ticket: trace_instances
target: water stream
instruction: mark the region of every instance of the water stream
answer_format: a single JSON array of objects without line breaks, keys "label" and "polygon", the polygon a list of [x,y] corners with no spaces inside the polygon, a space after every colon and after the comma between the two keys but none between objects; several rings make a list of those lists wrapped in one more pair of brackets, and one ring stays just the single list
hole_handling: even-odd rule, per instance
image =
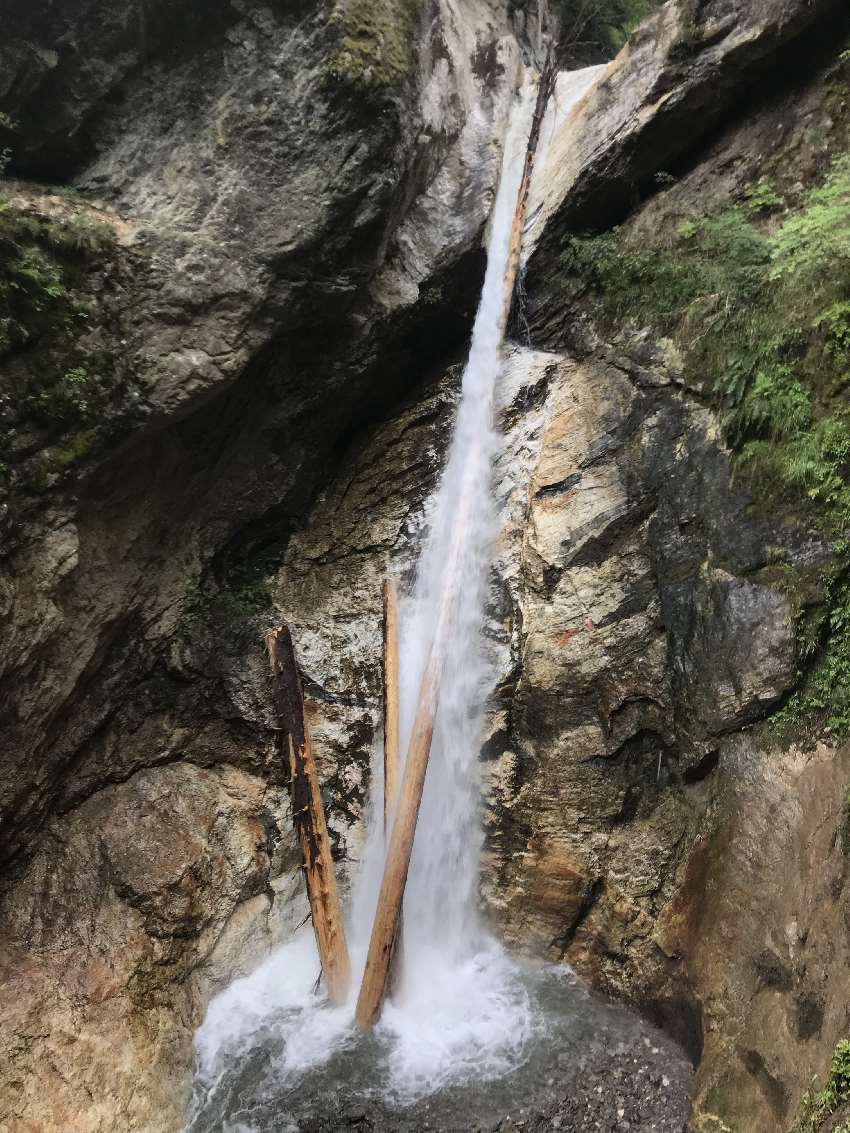
[{"label": "water stream", "polygon": [[[239,980],[214,1000],[196,1037],[196,1072],[186,1130],[195,1133],[335,1129],[337,1116],[353,1105],[393,1116],[386,1128],[464,1129],[498,1123],[520,1093],[542,1096],[563,1072],[563,1057],[578,1067],[590,1051],[645,1038],[641,1023],[578,988],[569,971],[526,967],[511,958],[480,922],[477,910],[481,832],[478,798],[478,754],[484,706],[494,678],[482,646],[484,608],[498,520],[490,482],[498,443],[493,417],[506,315],[504,289],[511,230],[535,98],[531,84],[517,98],[505,141],[502,175],[490,222],[487,268],[463,381],[457,419],[442,480],[428,508],[429,534],[421,555],[414,592],[402,606],[400,642],[401,748],[404,752],[449,568],[462,601],[455,604],[446,642],[442,692],[404,904],[403,960],[400,979],[373,1034],[363,1037],[353,1028],[353,1010],[366,953],[384,862],[381,759],[375,759],[367,846],[350,901],[349,938],[354,979],[350,1004],[332,1009],[317,988],[318,961],[309,925],[246,979]],[[577,99],[588,84],[579,82],[570,89]],[[556,112],[566,112],[562,96]]]}]

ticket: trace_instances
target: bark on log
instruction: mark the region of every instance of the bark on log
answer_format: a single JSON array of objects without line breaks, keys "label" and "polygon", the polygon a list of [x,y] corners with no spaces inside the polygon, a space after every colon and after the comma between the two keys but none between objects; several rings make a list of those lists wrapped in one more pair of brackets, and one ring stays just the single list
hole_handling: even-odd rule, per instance
[{"label": "bark on log", "polygon": [[399,770],[399,697],[398,674],[398,620],[396,585],[390,578],[384,581],[383,596],[383,636],[384,690],[383,704],[384,710],[384,818],[385,832],[389,826],[398,788]]},{"label": "bark on log", "polygon": [[400,795],[396,810],[367,958],[355,1015],[356,1024],[364,1031],[372,1027],[379,1016],[392,962],[401,909],[432,738],[439,685],[439,660],[432,655],[420,691],[420,701],[409,746]]},{"label": "bark on log", "polygon": [[[461,491],[434,638],[420,687],[418,704],[408,749],[369,947],[355,1014],[356,1023],[363,1031],[371,1028],[378,1019],[386,991],[401,914],[401,910],[438,707],[445,648],[459,595],[457,582],[467,520],[474,505],[471,484]],[[502,317],[502,332],[507,322],[518,269],[527,198],[535,153],[548,100],[557,77],[551,50],[540,80],[514,217],[505,278],[505,300]]]},{"label": "bark on log", "polygon": [[304,712],[302,689],[289,628],[281,626],[265,635],[272,675],[273,700],[278,724],[278,751],[289,763],[293,819],[302,850],[303,866],[314,931],[328,996],[334,1005],[341,1005],[347,1000],[351,979],[350,963],[332,859],[324,809],[311,742]]}]

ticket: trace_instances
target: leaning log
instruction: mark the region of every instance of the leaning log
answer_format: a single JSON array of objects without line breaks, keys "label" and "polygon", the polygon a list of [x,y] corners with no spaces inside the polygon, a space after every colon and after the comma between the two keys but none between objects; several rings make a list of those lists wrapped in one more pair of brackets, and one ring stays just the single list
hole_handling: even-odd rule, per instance
[{"label": "leaning log", "polygon": [[396,585],[391,579],[386,579],[383,588],[383,652],[384,686],[383,698],[384,718],[384,825],[388,830],[398,787],[399,769],[399,696],[398,673],[398,620]]},{"label": "leaning log", "polygon": [[512,225],[505,279],[502,327],[503,332],[510,313],[519,267],[527,201],[539,139],[549,100],[554,92],[557,76],[557,71],[554,53],[551,45],[538,83],[537,96],[527,146],[522,176]]},{"label": "leaning log", "polygon": [[408,750],[400,793],[387,852],[385,868],[362,982],[355,1014],[356,1023],[363,1031],[372,1027],[379,1016],[392,963],[407,876],[433,733],[438,692],[440,667],[432,651],[420,691],[420,701]]},{"label": "leaning log", "polygon": [[[465,531],[474,503],[474,482],[467,481],[461,491],[446,568],[435,633],[420,686],[418,703],[405,763],[366,962],[355,1014],[356,1024],[363,1030],[371,1028],[378,1019],[386,991],[401,914],[401,910],[438,708],[446,648],[457,602]],[[504,284],[505,294],[500,330],[503,335],[506,326],[518,271],[526,206],[535,153],[549,97],[554,87],[556,74],[551,51],[540,81],[513,222]]]},{"label": "leaning log", "polygon": [[303,694],[290,631],[285,625],[267,633],[266,640],[272,676],[272,693],[278,728],[277,734],[278,752],[287,760],[290,778],[293,819],[302,851],[303,867],[314,931],[327,992],[332,1004],[341,1005],[347,1000],[351,979],[350,963],[331,853],[326,820],[311,741],[304,711]]}]

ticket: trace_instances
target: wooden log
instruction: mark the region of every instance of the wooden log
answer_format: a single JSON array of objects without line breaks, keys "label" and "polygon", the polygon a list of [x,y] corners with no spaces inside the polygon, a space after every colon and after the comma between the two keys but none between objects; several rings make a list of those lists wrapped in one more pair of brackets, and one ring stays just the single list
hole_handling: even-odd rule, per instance
[{"label": "wooden log", "polygon": [[[418,702],[396,809],[364,972],[355,1013],[356,1024],[363,1030],[371,1028],[378,1019],[386,991],[401,914],[401,910],[437,713],[446,644],[457,601],[465,530],[474,503],[472,483],[467,482],[462,488],[448,557],[435,634],[420,686]],[[513,222],[505,278],[505,299],[502,316],[502,332],[507,324],[518,269],[527,198],[535,153],[546,108],[556,77],[554,62],[550,51],[540,82]]]},{"label": "wooden log", "polygon": [[[396,587],[393,579],[386,579],[383,588],[383,613],[384,731],[384,833],[386,838],[391,828],[392,814],[397,795],[400,771],[399,718],[398,608]],[[400,984],[401,976],[403,945],[403,915],[400,913],[390,960],[388,984],[390,994],[396,992]]]},{"label": "wooden log", "polygon": [[383,692],[384,724],[384,828],[388,829],[398,787],[400,754],[399,749],[398,616],[396,587],[392,579],[386,579],[383,588],[383,652],[384,686]]},{"label": "wooden log", "polygon": [[401,783],[367,957],[354,1019],[361,1029],[368,1030],[377,1022],[389,982],[395,987],[398,973],[397,940],[402,913],[402,904],[430,752],[441,687],[441,676],[449,633],[459,595],[458,581],[460,576],[465,530],[475,497],[466,483],[461,490],[461,498],[446,563],[445,583],[434,637],[420,684],[417,706]]},{"label": "wooden log", "polygon": [[409,746],[401,789],[387,852],[385,868],[362,982],[355,1014],[356,1023],[363,1031],[372,1027],[379,1016],[392,963],[403,898],[433,733],[439,684],[439,661],[432,653],[420,691],[420,699]]},{"label": "wooden log", "polygon": [[509,318],[519,266],[527,201],[539,139],[549,100],[554,90],[557,77],[557,67],[554,53],[551,44],[538,84],[537,96],[527,146],[522,176],[512,225],[505,279],[505,296],[503,314],[503,331]]},{"label": "wooden log", "polygon": [[344,1004],[350,991],[351,971],[324,809],[309,732],[304,712],[303,695],[290,630],[285,626],[281,626],[265,635],[272,675],[273,700],[278,724],[278,750],[289,764],[293,819],[302,851],[303,867],[314,931],[327,992],[331,1002],[338,1006]]}]

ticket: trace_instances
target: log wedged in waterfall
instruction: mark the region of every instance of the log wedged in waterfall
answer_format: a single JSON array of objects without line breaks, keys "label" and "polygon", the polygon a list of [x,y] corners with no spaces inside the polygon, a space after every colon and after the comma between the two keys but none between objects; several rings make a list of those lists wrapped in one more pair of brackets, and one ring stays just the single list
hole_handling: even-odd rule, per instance
[{"label": "log wedged in waterfall", "polygon": [[[398,646],[398,601],[396,583],[389,578],[384,581],[383,594],[383,660],[384,682],[383,708],[384,740],[384,828],[385,840],[390,828],[393,810],[397,796],[400,771],[399,730],[399,669]],[[403,928],[400,916],[390,962],[389,982],[391,991],[397,989],[401,977]]]},{"label": "log wedged in waterfall", "polygon": [[302,687],[290,631],[284,624],[265,635],[272,676],[272,694],[278,728],[277,745],[279,754],[286,757],[290,775],[293,820],[302,850],[303,868],[319,956],[329,998],[336,1006],[345,1003],[350,989],[351,971],[324,809],[309,732],[304,711]]},{"label": "log wedged in waterfall", "polygon": [[386,829],[390,821],[392,808],[397,794],[399,771],[399,702],[398,667],[398,618],[396,585],[393,580],[385,579],[383,590],[383,656],[384,678],[383,703],[384,727],[384,823]]},{"label": "log wedged in waterfall", "polygon": [[554,92],[557,76],[557,71],[554,52],[550,44],[544,66],[541,72],[532,122],[529,134],[524,165],[511,232],[507,267],[504,284],[505,298],[502,327],[503,333],[509,316],[518,274],[527,201],[539,139],[549,100]]},{"label": "log wedged in waterfall", "polygon": [[[453,522],[453,532],[433,640],[422,679],[385,865],[355,1017],[360,1029],[370,1029],[378,1019],[387,988],[399,926],[403,901],[439,703],[445,652],[456,603],[459,599],[458,576],[463,553],[465,527],[475,504],[470,483],[465,483]],[[500,339],[504,334],[519,266],[525,211],[535,154],[545,113],[556,75],[553,55],[550,51],[539,81],[536,101],[514,211],[503,281],[503,299],[497,327]]]}]

